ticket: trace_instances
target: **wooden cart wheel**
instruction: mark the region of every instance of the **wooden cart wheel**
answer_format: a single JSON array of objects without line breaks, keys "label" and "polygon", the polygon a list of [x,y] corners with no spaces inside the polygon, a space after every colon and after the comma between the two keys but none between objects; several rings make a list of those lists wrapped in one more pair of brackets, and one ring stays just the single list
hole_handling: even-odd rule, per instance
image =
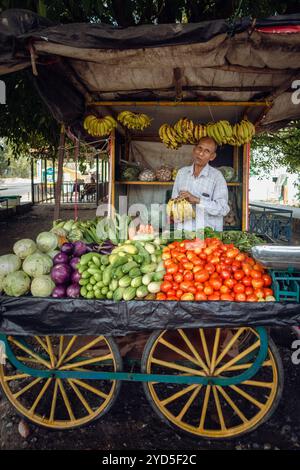
[{"label": "wooden cart wheel", "polygon": [[[213,384],[183,384],[151,382],[144,382],[144,390],[154,410],[167,424],[197,436],[208,438],[228,438],[238,436],[251,431],[268,419],[274,411],[281,397],[283,384],[283,369],[280,357],[275,345],[270,338],[267,357],[254,376],[239,383],[226,386]],[[144,351],[142,361],[142,372],[146,373],[188,376],[233,378],[250,369],[254,362],[260,348],[260,338],[256,330],[247,327],[231,329],[193,329],[157,332],[150,337]]]},{"label": "wooden cart wheel", "polygon": [[[51,370],[89,372],[114,372],[122,370],[122,360],[117,347],[112,339],[103,336],[83,337],[78,336],[42,337],[29,337],[23,338],[9,336],[7,342],[12,353],[21,364],[18,369],[9,362],[5,365],[0,365],[0,382],[6,396],[17,411],[36,424],[55,429],[70,429],[87,423],[101,416],[110,409],[116,398],[120,388],[120,381],[79,378],[59,378],[51,377]],[[46,377],[34,377],[27,371],[26,367],[45,372]]]}]

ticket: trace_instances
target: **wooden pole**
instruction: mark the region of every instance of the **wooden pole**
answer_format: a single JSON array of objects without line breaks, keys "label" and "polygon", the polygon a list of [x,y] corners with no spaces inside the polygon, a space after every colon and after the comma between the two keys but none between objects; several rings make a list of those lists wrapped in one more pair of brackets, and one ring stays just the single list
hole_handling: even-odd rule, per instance
[{"label": "wooden pole", "polygon": [[96,160],[96,205],[98,205],[99,201],[99,156],[97,153]]},{"label": "wooden pole", "polygon": [[34,186],[34,158],[31,158],[31,193],[32,205],[36,204],[35,203]]},{"label": "wooden pole", "polygon": [[184,106],[197,107],[205,106],[214,107],[236,106],[247,107],[245,106],[252,107],[267,106],[271,104],[265,100],[261,101],[229,101],[231,102],[221,101],[222,102],[212,101],[97,101],[85,104],[90,107],[97,106],[126,106],[163,107],[167,106],[172,107],[180,107]]},{"label": "wooden pole", "polygon": [[58,161],[57,180],[55,188],[55,201],[54,216],[54,220],[55,220],[59,219],[60,215],[61,195],[61,191],[63,175],[63,167],[65,148],[65,129],[63,123],[61,126],[59,145],[58,152]]}]

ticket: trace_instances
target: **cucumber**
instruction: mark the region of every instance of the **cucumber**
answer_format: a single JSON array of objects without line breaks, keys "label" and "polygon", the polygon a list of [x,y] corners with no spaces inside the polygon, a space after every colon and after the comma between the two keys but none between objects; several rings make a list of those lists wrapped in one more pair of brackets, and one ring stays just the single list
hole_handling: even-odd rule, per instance
[{"label": "cucumber", "polygon": [[147,294],[148,296],[148,290],[146,286],[144,285],[141,286],[136,289],[136,295],[138,298],[142,298],[146,296]]},{"label": "cucumber", "polygon": [[124,291],[123,296],[123,300],[128,301],[129,301],[135,298],[136,294],[136,289],[132,287],[127,287]]},{"label": "cucumber", "polygon": [[138,254],[139,255],[135,255],[133,256],[134,262],[135,260],[137,264],[142,264],[144,261],[144,257],[142,255]]},{"label": "cucumber", "polygon": [[90,268],[86,271],[88,272],[92,275],[93,275],[100,272],[99,269],[100,268]]},{"label": "cucumber", "polygon": [[87,286],[85,285],[89,284],[89,279],[80,279],[79,281],[79,285],[82,286]]},{"label": "cucumber", "polygon": [[114,292],[118,287],[118,280],[114,279],[110,282],[109,287],[110,291]]},{"label": "cucumber", "polygon": [[101,264],[105,266],[109,265],[109,256],[107,255],[101,255]]},{"label": "cucumber", "polygon": [[150,282],[148,286],[147,286],[149,293],[155,294],[159,292],[160,290],[161,283],[160,281],[158,282]]},{"label": "cucumber", "polygon": [[98,283],[96,284],[99,289],[103,288],[104,286],[103,281],[98,281],[100,282],[96,282]]},{"label": "cucumber", "polygon": [[85,286],[87,291],[92,291],[93,289],[93,285],[89,283],[90,284],[88,284]]},{"label": "cucumber", "polygon": [[129,272],[128,275],[133,279],[140,276],[141,275],[141,271],[140,269],[135,267],[136,268],[132,268]]},{"label": "cucumber", "polygon": [[113,299],[114,301],[118,301],[122,300],[124,291],[125,291],[125,288],[123,287],[119,287],[114,291],[113,295]]},{"label": "cucumber", "polygon": [[102,281],[102,272],[99,272],[98,270],[98,272],[93,275],[95,276],[93,276],[96,281],[97,282]]},{"label": "cucumber", "polygon": [[145,250],[147,250],[149,254],[154,254],[156,250],[155,244],[154,246],[152,243],[145,243]]},{"label": "cucumber", "polygon": [[141,242],[136,241],[135,244],[135,245],[138,250],[138,254],[144,258],[144,264],[150,263],[151,261],[150,255],[146,249],[144,247]]},{"label": "cucumber", "polygon": [[113,273],[112,277],[115,279],[119,280],[120,279],[124,276],[124,274],[123,269],[122,271],[123,266],[119,266]]},{"label": "cucumber", "polygon": [[102,281],[104,285],[104,286],[108,286],[110,283],[112,275],[112,268],[113,267],[109,266],[103,271],[103,276]]},{"label": "cucumber", "polygon": [[151,261],[152,263],[156,263],[157,259],[155,254],[151,254],[150,257],[151,257]]},{"label": "cucumber", "polygon": [[132,279],[131,284],[132,287],[137,288],[141,286],[142,284],[142,276],[138,276],[140,277],[134,277],[136,278]]},{"label": "cucumber", "polygon": [[86,296],[88,292],[85,286],[83,286],[82,288],[81,286],[80,293],[82,297],[86,297]]},{"label": "cucumber", "polygon": [[93,261],[95,265],[99,268],[101,265],[101,259],[99,255],[98,256],[94,255],[92,258]]},{"label": "cucumber", "polygon": [[126,275],[122,277],[118,282],[119,286],[122,287],[129,287],[131,284],[132,279],[131,278],[129,275]]},{"label": "cucumber", "polygon": [[165,270],[160,270],[162,271],[158,271],[153,274],[153,276],[152,280],[156,282],[158,281],[162,281],[166,272]]},{"label": "cucumber", "polygon": [[155,263],[151,263],[149,264],[143,264],[140,269],[143,274],[148,274],[146,273],[154,272],[156,270],[157,266],[157,264]]},{"label": "cucumber", "polygon": [[124,274],[130,273],[128,272],[133,268],[137,267],[138,265],[136,261],[132,261],[128,262],[122,266],[122,270]]},{"label": "cucumber", "polygon": [[142,281],[143,285],[147,286],[152,282],[154,273],[148,273],[146,274],[142,277]]},{"label": "cucumber", "polygon": [[137,247],[132,244],[124,244],[122,247],[122,251],[131,255],[135,255],[138,254],[138,250]]},{"label": "cucumber", "polygon": [[91,291],[87,293],[86,298],[89,299],[93,299],[95,296],[93,291]]},{"label": "cucumber", "polygon": [[108,286],[105,286],[101,289],[101,293],[106,296],[106,294],[107,294],[109,290]]},{"label": "cucumber", "polygon": [[105,294],[104,296],[101,292],[101,290],[95,290],[94,293],[95,298],[99,300],[105,299]]},{"label": "cucumber", "polygon": [[127,262],[127,256],[122,257],[122,256],[117,255],[117,257],[111,264],[112,268],[115,269],[120,266],[125,265]]},{"label": "cucumber", "polygon": [[113,299],[113,291],[109,290],[111,291],[108,291],[107,295],[106,293],[106,298],[109,300]]},{"label": "cucumber", "polygon": [[89,280],[91,285],[94,285],[92,286],[96,285],[97,281],[93,278],[95,277],[91,277]]},{"label": "cucumber", "polygon": [[82,280],[83,279],[86,279],[91,277],[91,275],[88,271],[84,271],[81,275]]}]

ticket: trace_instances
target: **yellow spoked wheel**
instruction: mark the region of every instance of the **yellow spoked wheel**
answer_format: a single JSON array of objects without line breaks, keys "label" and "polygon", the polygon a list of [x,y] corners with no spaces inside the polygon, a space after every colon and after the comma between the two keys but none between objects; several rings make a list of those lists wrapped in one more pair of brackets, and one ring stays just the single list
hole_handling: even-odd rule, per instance
[{"label": "yellow spoked wheel", "polygon": [[251,368],[258,354],[260,347],[260,337],[254,329],[248,328],[218,329],[193,329],[157,332],[150,337],[143,353],[142,370],[145,373],[185,376],[231,378],[228,386],[211,383],[199,384],[192,383],[188,384],[149,382],[144,383],[145,392],[155,412],[168,424],[199,437],[212,438],[226,438],[238,436],[252,430],[269,418],[274,411],[280,399],[283,385],[283,370],[281,360],[276,347],[270,338],[266,359],[254,376],[237,384],[230,384],[233,378]]},{"label": "yellow spoked wheel", "polygon": [[[120,388],[120,381],[82,378],[56,378],[51,375],[51,370],[71,372],[72,371],[93,373],[98,372],[114,372],[122,370],[122,361],[118,349],[113,340],[103,336],[91,337],[64,336],[56,337],[38,337],[22,338],[9,336],[8,343],[11,351],[21,365],[17,368],[8,362],[5,366],[0,364],[0,381],[5,395],[17,411],[36,424],[55,429],[67,429],[86,424],[101,416],[109,410],[115,400]],[[35,377],[25,367],[45,372],[45,377]]]}]

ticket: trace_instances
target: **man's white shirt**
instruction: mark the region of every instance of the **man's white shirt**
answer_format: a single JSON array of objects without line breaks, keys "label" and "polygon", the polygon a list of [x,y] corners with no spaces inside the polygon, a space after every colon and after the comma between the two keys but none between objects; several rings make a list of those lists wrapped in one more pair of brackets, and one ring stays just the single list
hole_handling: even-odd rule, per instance
[{"label": "man's white shirt", "polygon": [[172,198],[178,197],[180,191],[187,191],[198,198],[200,198],[200,204],[196,204],[196,219],[185,221],[185,224],[178,223],[176,227],[181,230],[195,230],[203,227],[199,226],[199,221],[202,221],[201,225],[208,226],[218,231],[223,231],[223,217],[227,215],[230,210],[228,203],[228,189],[225,179],[220,171],[206,163],[198,177],[194,176],[194,165],[181,168],[178,172],[174,184],[172,194]]}]

